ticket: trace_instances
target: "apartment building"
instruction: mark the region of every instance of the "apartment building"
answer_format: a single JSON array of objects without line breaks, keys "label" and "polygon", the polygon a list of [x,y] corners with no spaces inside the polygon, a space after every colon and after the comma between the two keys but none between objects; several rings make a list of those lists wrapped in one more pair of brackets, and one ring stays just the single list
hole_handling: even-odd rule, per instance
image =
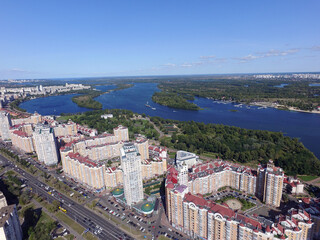
[{"label": "apartment building", "polygon": [[33,114],[29,116],[30,117],[24,118],[12,119],[12,123],[13,125],[28,124],[37,124],[42,122],[42,116],[40,114],[36,113]]},{"label": "apartment building", "polygon": [[40,124],[39,124],[35,126],[35,127],[33,135],[34,145],[35,150],[37,154],[38,158],[39,161],[42,162],[47,165],[56,165],[58,162],[58,152],[57,145],[54,133],[52,128],[46,125]]},{"label": "apartment building", "polygon": [[312,229],[315,239],[320,239],[320,198],[304,198],[302,199],[301,210],[302,210],[308,213],[313,223],[313,229]]},{"label": "apartment building", "polygon": [[113,188],[118,187],[118,186],[123,184],[123,173],[121,169],[119,168],[114,167],[112,168],[108,167],[110,168],[106,168],[106,179],[105,183],[107,188]]},{"label": "apartment building", "polygon": [[255,195],[256,191],[256,171],[250,168],[235,164],[231,164],[220,160],[210,162],[196,165],[191,168],[191,172],[188,175],[187,185],[191,193],[196,194],[202,194],[213,193],[217,192],[219,188],[225,187],[229,187],[245,192],[245,193]]},{"label": "apartment building", "polygon": [[124,142],[129,141],[129,135],[128,128],[125,127],[121,125],[120,125],[112,131],[114,131],[115,138],[116,136],[116,141],[122,141]]},{"label": "apartment building", "polygon": [[90,188],[97,190],[95,191],[100,191],[105,189],[105,184],[106,178],[105,174],[106,170],[104,162],[95,162],[89,159],[88,157],[84,157],[77,153],[70,152],[62,158],[63,169],[66,174]]},{"label": "apartment building", "polygon": [[72,136],[77,135],[77,124],[70,120],[65,124],[59,124],[53,127],[54,131],[56,137],[68,136]]},{"label": "apartment building", "polygon": [[149,179],[166,173],[167,169],[167,160],[165,157],[164,159],[160,158],[152,158],[154,159],[146,160],[142,161],[142,166],[141,164],[142,171],[142,175],[143,179]]},{"label": "apartment building", "polygon": [[187,186],[176,184],[170,182],[166,184],[166,193],[167,207],[166,212],[171,225],[176,229],[183,232],[192,238],[198,239],[219,240],[241,240],[245,239],[264,240],[277,240],[281,239],[290,240],[310,240],[314,238],[313,223],[311,220],[311,215],[304,211],[295,209],[291,209],[286,216],[280,216],[274,222],[268,221],[263,222],[256,218],[237,213],[227,206],[218,204],[212,201],[205,200],[201,195],[195,195],[189,192]]},{"label": "apartment building", "polygon": [[148,139],[140,137],[138,137],[135,141],[135,146],[136,144],[139,154],[140,152],[141,159],[142,161],[148,159],[149,159],[149,146]]},{"label": "apartment building", "polygon": [[0,111],[0,135],[3,141],[4,140],[10,140],[11,138],[10,132],[9,130],[12,125],[11,118],[10,119],[10,114],[5,111]]},{"label": "apartment building", "polygon": [[144,197],[143,192],[142,171],[141,166],[141,158],[137,148],[133,143],[125,143],[121,149],[121,167],[123,171],[123,177],[124,193],[127,205],[130,206],[143,200]]},{"label": "apartment building", "polygon": [[3,193],[0,191],[0,209],[3,207],[7,206],[7,202],[5,197]]},{"label": "apartment building", "polygon": [[0,209],[0,239],[3,240],[22,240],[23,235],[17,212],[17,210],[15,205],[8,205],[10,206],[5,206],[1,208]]},{"label": "apartment building", "polygon": [[283,184],[284,178],[284,173],[282,169],[278,167],[275,167],[272,160],[271,161],[270,159],[268,164],[264,166],[260,165],[258,168],[257,173],[258,175],[257,180],[258,178],[257,185],[257,196],[266,204],[278,207],[280,206],[280,202],[282,197]]},{"label": "apartment building", "polygon": [[32,135],[28,135],[28,133],[24,131],[13,129],[10,130],[12,145],[18,148],[27,153],[31,153],[35,151],[34,146],[33,139]]}]

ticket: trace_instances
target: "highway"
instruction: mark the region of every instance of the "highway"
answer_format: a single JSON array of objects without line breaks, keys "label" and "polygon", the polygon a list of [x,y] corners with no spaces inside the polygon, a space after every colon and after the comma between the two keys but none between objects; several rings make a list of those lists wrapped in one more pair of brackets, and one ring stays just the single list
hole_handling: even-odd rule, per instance
[{"label": "highway", "polygon": [[[12,162],[6,158],[0,155],[0,160],[5,164],[9,165],[12,169],[16,171],[28,180],[27,185],[32,188],[32,191],[40,195],[45,198],[50,202],[57,200],[61,202],[64,209],[66,209],[66,214],[85,228],[94,233],[100,239],[133,239],[112,223],[101,217],[96,214],[88,209],[48,186],[44,183],[40,181],[35,177],[22,169],[18,167]],[[48,193],[51,192],[51,194]]]}]

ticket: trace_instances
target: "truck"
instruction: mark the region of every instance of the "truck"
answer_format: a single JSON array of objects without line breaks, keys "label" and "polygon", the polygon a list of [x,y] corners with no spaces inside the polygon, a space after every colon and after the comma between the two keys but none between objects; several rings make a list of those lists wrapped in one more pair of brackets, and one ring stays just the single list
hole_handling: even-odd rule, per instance
[{"label": "truck", "polygon": [[73,191],[70,195],[71,198],[74,194]]}]

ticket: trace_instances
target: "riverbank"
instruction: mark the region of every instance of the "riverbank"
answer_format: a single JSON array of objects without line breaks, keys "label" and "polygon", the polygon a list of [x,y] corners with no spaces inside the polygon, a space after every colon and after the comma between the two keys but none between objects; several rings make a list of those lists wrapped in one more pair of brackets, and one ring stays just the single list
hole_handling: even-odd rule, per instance
[{"label": "riverbank", "polygon": [[[157,116],[168,119],[172,119],[184,121],[191,121],[207,123],[220,124],[250,129],[257,129],[281,132],[288,136],[299,138],[304,144],[308,148],[320,158],[320,150],[317,143],[320,141],[320,114],[308,114],[289,111],[281,111],[275,108],[267,107],[268,108],[251,106],[250,108],[243,106],[238,108],[228,102],[216,101],[206,98],[195,98],[194,103],[204,109],[200,111],[192,111],[172,109],[152,102],[152,96],[155,91],[159,91],[156,83],[136,83],[133,87],[119,91],[111,92],[108,94],[103,94],[94,99],[102,103],[104,109],[125,109],[150,116]],[[43,115],[58,115],[68,112],[72,114],[82,112],[87,112],[89,109],[79,107],[70,100],[73,96],[68,96],[46,97],[48,98],[34,99],[23,103],[19,106],[31,113],[37,112]],[[148,101],[156,110],[150,108],[145,106]],[[238,110],[236,113],[229,110]]]},{"label": "riverbank", "polygon": [[[279,110],[283,110],[299,112],[306,113],[311,113],[320,114],[320,111],[318,110],[314,110],[310,111],[298,109],[294,107],[291,107],[272,102],[252,102],[248,104],[246,104],[246,105],[262,107],[263,108],[274,108]],[[239,104],[239,102],[231,101],[220,101],[213,99],[212,100],[219,102],[223,102],[227,104],[229,103],[238,104]],[[246,103],[242,103],[240,104],[244,104]]]}]

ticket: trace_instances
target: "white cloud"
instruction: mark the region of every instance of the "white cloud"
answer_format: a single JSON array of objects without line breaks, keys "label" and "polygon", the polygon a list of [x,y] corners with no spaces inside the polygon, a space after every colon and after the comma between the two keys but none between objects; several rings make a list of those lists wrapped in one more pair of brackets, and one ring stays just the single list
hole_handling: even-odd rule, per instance
[{"label": "white cloud", "polygon": [[193,67],[193,64],[187,63],[183,63],[185,64],[181,64],[180,67]]},{"label": "white cloud", "polygon": [[167,63],[160,66],[167,67],[176,67],[176,64],[171,63]]},{"label": "white cloud", "polygon": [[208,56],[200,56],[200,59],[206,59],[204,60],[216,58],[216,56],[214,55],[210,55]]},{"label": "white cloud", "polygon": [[246,56],[243,57],[233,58],[240,61],[241,62],[247,62],[252,60],[256,60],[257,59],[270,57],[285,56],[299,52],[301,50],[298,48],[291,48],[293,49],[283,50],[284,51],[276,50],[272,49],[266,52],[258,52],[254,55],[250,54]]}]

